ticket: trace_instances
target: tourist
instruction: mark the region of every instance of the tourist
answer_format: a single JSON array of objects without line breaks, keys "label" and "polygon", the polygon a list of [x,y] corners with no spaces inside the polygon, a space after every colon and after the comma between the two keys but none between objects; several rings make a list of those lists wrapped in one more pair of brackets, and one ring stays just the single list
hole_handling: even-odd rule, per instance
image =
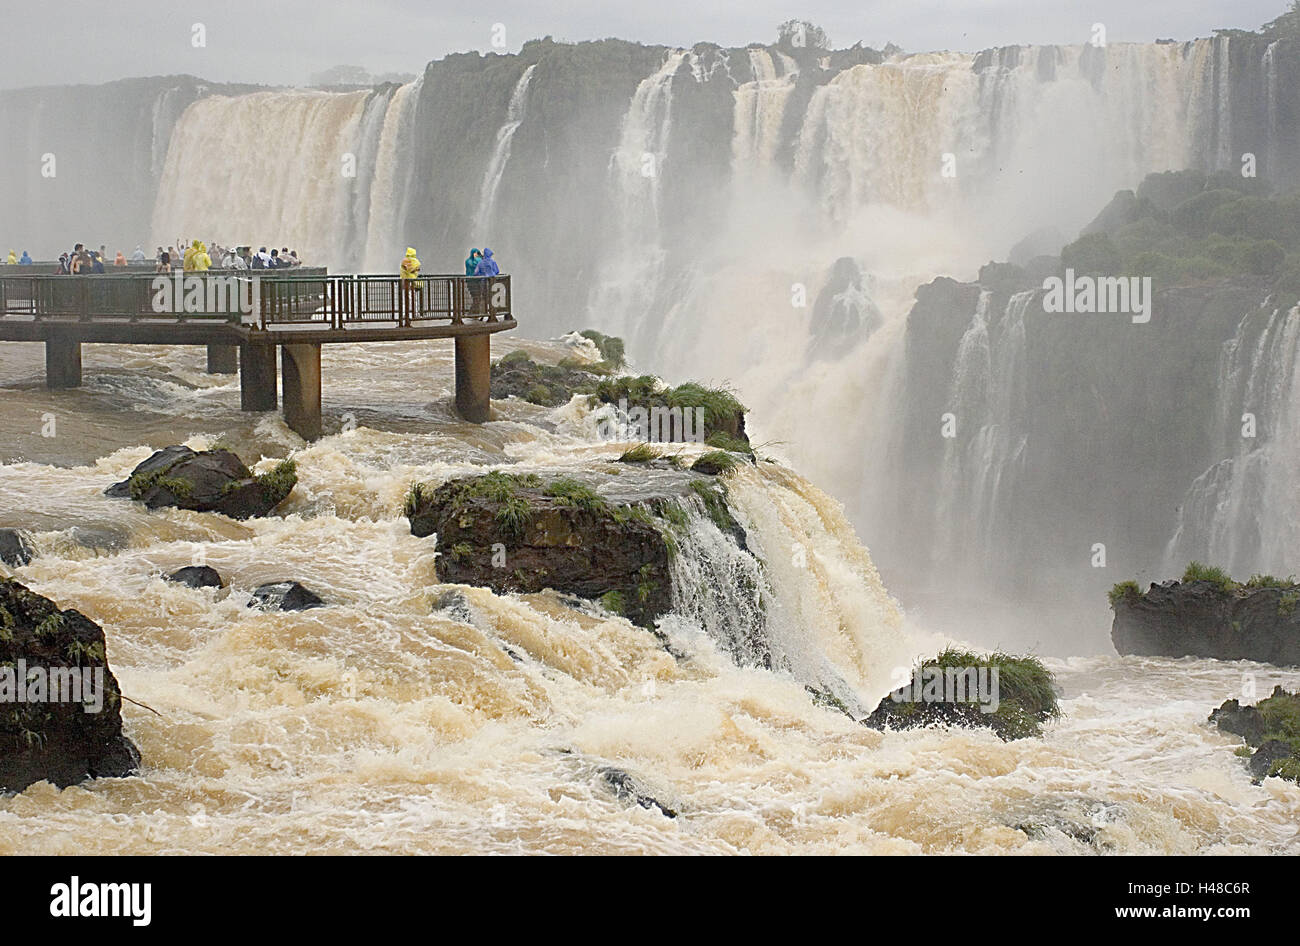
[{"label": "tourist", "polygon": [[478,263],[482,258],[482,252],[477,248],[472,248],[468,256],[464,262],[466,276],[475,276]]},{"label": "tourist", "polygon": [[190,271],[198,273],[205,273],[211,268],[212,262],[205,245],[197,241],[198,245],[196,251],[192,256],[190,260]]},{"label": "tourist", "polygon": [[8,253],[7,262],[8,265],[17,265],[18,261],[18,257],[13,249],[10,249]]},{"label": "tourist", "polygon": [[19,265],[29,266],[33,264],[33,260],[25,249],[19,261]]},{"label": "tourist", "polygon": [[[147,259],[141,245],[138,244],[130,259],[131,262],[136,263],[142,263]],[[161,247],[159,247],[159,251],[161,252]]]},{"label": "tourist", "polygon": [[493,258],[493,251],[485,247],[483,251],[483,257],[478,263],[475,270],[475,275],[482,277],[492,277],[500,274],[498,263]]},{"label": "tourist", "polygon": [[418,305],[417,294],[419,290],[419,280],[421,265],[415,249],[408,247],[400,266],[400,276],[404,291],[404,296],[407,307],[413,309]]},{"label": "tourist", "polygon": [[105,270],[102,253],[98,252],[92,252],[90,262],[90,272],[94,274],[104,274]]},{"label": "tourist", "polygon": [[270,260],[268,264],[268,268],[277,269],[282,268],[284,264],[281,261],[278,250],[272,249],[270,252]]},{"label": "tourist", "polygon": [[123,267],[127,266],[127,260],[124,254],[119,250],[115,257],[114,264],[115,267]]}]

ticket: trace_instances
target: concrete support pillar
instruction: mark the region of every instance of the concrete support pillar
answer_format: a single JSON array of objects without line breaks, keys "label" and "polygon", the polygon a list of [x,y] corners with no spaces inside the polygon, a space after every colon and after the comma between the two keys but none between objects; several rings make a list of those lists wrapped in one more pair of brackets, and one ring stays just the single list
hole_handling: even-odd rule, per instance
[{"label": "concrete support pillar", "polygon": [[70,336],[59,334],[51,334],[45,342],[46,362],[46,386],[51,389],[59,389],[79,387],[82,383],[82,361],[80,341]]},{"label": "concrete support pillar", "polygon": [[223,344],[207,344],[207,374],[232,374],[238,372],[238,346]]},{"label": "concrete support pillar", "polygon": [[277,379],[274,344],[259,345],[250,343],[244,343],[239,346],[241,401],[241,411],[271,411],[277,408]]},{"label": "concrete support pillar", "polygon": [[455,405],[458,412],[465,420],[476,423],[482,423],[490,420],[490,334],[455,336]]},{"label": "concrete support pillar", "polygon": [[317,343],[285,344],[281,346],[281,376],[283,392],[283,411],[286,424],[306,440],[313,441],[321,437],[321,408],[322,396],[321,345]]}]

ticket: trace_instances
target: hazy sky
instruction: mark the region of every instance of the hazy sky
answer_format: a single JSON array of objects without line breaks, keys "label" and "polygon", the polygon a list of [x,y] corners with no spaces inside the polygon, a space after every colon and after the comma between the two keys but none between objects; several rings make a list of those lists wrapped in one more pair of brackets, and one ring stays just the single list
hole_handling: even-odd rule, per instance
[{"label": "hazy sky", "polygon": [[[940,49],[972,50],[1014,43],[1078,43],[1088,39],[1093,22],[1105,23],[1108,42],[1195,38],[1222,27],[1255,28],[1284,11],[1290,0],[744,0],[732,3],[662,0],[608,3],[591,0],[458,0],[217,0],[158,3],[151,0],[0,0],[0,88],[102,81],[132,76],[185,73],[216,80],[303,85],[311,74],[337,64],[361,65],[373,72],[419,72],[428,61],[456,51],[492,49],[493,25],[504,24],[507,51],[516,51],[525,40],[546,35],[573,41],[613,36],[648,43],[687,45],[706,40],[730,47],[774,40],[776,24],[796,16],[822,25],[837,48],[859,41],[878,48],[891,40],[909,51]],[[206,27],[206,48],[195,48],[191,38],[196,22]]]}]

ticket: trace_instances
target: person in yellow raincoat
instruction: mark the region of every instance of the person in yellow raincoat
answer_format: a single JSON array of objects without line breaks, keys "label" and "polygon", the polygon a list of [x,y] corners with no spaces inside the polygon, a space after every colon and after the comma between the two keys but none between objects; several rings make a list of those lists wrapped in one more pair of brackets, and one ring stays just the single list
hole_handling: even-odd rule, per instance
[{"label": "person in yellow raincoat", "polygon": [[189,272],[193,271],[193,261],[194,255],[198,252],[201,242],[195,239],[190,247],[187,247],[184,252],[182,262],[182,268],[184,272]]},{"label": "person in yellow raincoat", "polygon": [[7,261],[8,265],[18,265],[18,258],[14,251],[11,249],[8,254]]},{"label": "person in yellow raincoat", "polygon": [[210,268],[212,264],[211,259],[204,244],[199,243],[190,259],[191,270],[195,272],[207,272]]},{"label": "person in yellow raincoat", "polygon": [[408,247],[405,256],[400,265],[400,275],[404,292],[406,305],[409,310],[417,310],[419,301],[419,280],[421,265],[415,249]]}]

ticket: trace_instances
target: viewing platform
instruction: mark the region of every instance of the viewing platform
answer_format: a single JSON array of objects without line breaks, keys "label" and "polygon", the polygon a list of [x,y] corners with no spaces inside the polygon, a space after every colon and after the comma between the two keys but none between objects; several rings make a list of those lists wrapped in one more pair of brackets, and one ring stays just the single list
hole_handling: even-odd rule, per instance
[{"label": "viewing platform", "polygon": [[[455,406],[465,420],[481,423],[490,417],[490,336],[514,328],[510,276],[480,277],[433,275],[407,281],[392,275],[330,275],[323,270],[297,269],[284,273],[219,272],[158,274],[133,272],[83,276],[15,275],[0,270],[0,341],[44,342],[46,349],[46,385],[54,390],[81,385],[81,344],[206,345],[209,373],[240,373],[242,410],[265,411],[277,409],[277,387],[282,390],[285,423],[309,441],[321,436],[321,345],[326,344],[452,339],[455,347]],[[280,347],[279,379],[275,348]]]}]

